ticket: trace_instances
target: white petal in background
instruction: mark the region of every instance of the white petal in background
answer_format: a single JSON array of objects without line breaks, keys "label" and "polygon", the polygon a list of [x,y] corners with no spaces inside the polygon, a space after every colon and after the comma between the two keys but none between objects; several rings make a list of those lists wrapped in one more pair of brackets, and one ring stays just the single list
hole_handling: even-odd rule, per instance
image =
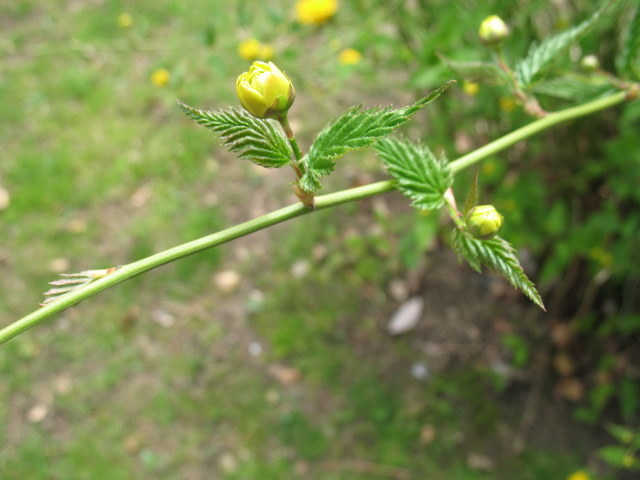
[{"label": "white petal in background", "polygon": [[390,320],[387,327],[389,333],[393,335],[399,335],[410,331],[415,328],[419,321],[423,312],[424,306],[424,302],[422,298],[418,297],[413,297],[402,304],[393,315]]}]

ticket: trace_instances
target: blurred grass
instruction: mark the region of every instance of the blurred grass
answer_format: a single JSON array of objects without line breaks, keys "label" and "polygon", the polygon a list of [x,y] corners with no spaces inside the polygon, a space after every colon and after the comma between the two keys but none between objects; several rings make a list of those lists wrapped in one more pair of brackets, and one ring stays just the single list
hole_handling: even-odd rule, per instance
[{"label": "blurred grass", "polygon": [[[389,360],[407,366],[414,353],[403,342],[380,344],[380,321],[389,302],[384,292],[390,274],[416,262],[416,251],[431,240],[437,219],[423,217],[417,230],[401,238],[416,216],[404,209],[395,218],[370,218],[369,206],[344,206],[337,212],[322,212],[235,245],[199,254],[101,295],[0,347],[0,479],[244,478],[372,479],[357,468],[394,468],[411,478],[455,479],[508,478],[535,479],[562,478],[581,462],[575,453],[531,450],[498,465],[492,474],[469,469],[462,438],[474,431],[480,443],[491,443],[499,413],[486,386],[487,373],[462,365],[460,374],[424,384],[412,378],[409,369],[390,371]],[[269,205],[287,202],[288,176],[262,176],[247,165],[234,163],[207,131],[190,123],[175,106],[176,97],[203,108],[232,105],[235,76],[248,65],[235,53],[238,41],[254,36],[274,43],[278,60],[296,81],[299,97],[295,121],[312,112],[298,128],[303,139],[349,103],[400,103],[447,74],[434,65],[438,44],[454,48],[471,38],[479,19],[510,2],[487,2],[460,24],[462,6],[431,2],[440,19],[429,27],[438,31],[422,54],[423,71],[410,68],[411,51],[395,48],[386,31],[375,32],[386,10],[370,8],[367,2],[343,3],[333,28],[306,29],[292,21],[290,2],[156,2],[4,2],[1,7],[0,136],[0,185],[10,193],[10,207],[0,213],[0,324],[5,325],[36,307],[48,281],[59,273],[126,263],[248,217],[267,196]],[[248,283],[233,296],[217,288],[212,274],[224,267],[239,270]],[[339,48],[353,46],[365,52],[363,64],[347,67],[336,63]],[[301,378],[289,384],[276,381],[267,366],[276,363],[294,368]],[[452,147],[447,123],[429,122],[437,146]],[[157,68],[166,68],[172,77],[166,87],[155,87],[149,78]],[[313,273],[301,278],[291,277],[292,261],[309,261]],[[438,434],[432,444],[420,443],[423,426],[431,425]],[[246,353],[249,342],[261,342],[265,351],[257,358]],[[134,19],[131,28],[119,28],[116,18],[125,11]],[[531,2],[521,16],[539,12],[546,2]],[[314,245],[330,249],[331,255],[314,260]],[[259,289],[266,298],[250,305],[252,289]],[[341,234],[362,217],[364,226]],[[380,349],[379,356],[363,347],[370,343]],[[366,155],[353,162],[369,166]]]}]

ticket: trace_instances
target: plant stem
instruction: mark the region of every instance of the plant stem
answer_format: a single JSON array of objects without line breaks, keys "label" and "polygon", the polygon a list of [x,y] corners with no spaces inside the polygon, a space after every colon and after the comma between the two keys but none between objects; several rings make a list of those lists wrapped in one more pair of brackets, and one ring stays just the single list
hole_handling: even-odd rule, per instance
[{"label": "plant stem", "polygon": [[563,122],[573,119],[588,115],[597,111],[602,110],[623,102],[627,96],[627,92],[620,92],[574,107],[548,114],[543,118],[533,122],[510,133],[465,155],[450,163],[450,168],[454,174],[469,167],[490,156],[518,142],[534,135],[544,130]]},{"label": "plant stem", "polygon": [[[268,227],[314,211],[303,204],[296,203],[196,240],[172,248],[123,266],[106,276],[63,296],[58,300],[33,312],[0,330],[0,345],[5,342],[60,312],[104,290],[157,267],[198,252],[230,241]],[[549,114],[545,117],[510,133],[450,163],[451,170],[455,174],[502,150],[522,140],[562,122],[588,115],[623,102],[627,96],[627,92],[621,92],[575,107]],[[387,180],[316,197],[314,209],[319,210],[385,193],[394,189],[394,181]],[[300,156],[299,148],[292,143],[296,157]]]},{"label": "plant stem", "polygon": [[296,139],[288,121],[288,116],[285,112],[285,114],[278,118],[279,121],[289,141],[293,151],[296,161],[299,162],[302,158],[302,154]]},{"label": "plant stem", "polygon": [[296,182],[293,187],[293,191],[298,198],[307,208],[312,209],[316,208],[315,203],[315,195],[312,193],[304,191],[300,185],[300,180],[304,174],[302,161],[302,154],[298,145],[297,141],[289,123],[287,114],[286,112],[281,116],[277,118],[286,135],[293,150],[294,158],[292,158],[290,163],[296,175]]}]

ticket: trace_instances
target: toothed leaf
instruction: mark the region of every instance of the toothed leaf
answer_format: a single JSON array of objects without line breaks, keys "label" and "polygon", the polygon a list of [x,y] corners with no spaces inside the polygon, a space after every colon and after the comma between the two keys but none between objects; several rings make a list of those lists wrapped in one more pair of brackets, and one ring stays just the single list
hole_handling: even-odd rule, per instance
[{"label": "toothed leaf", "polygon": [[378,142],[375,147],[378,154],[389,172],[397,182],[397,189],[412,200],[412,205],[419,209],[435,209],[441,207],[444,203],[443,195],[453,182],[453,177],[445,157],[436,158],[426,146],[419,146],[405,140],[385,139]]},{"label": "toothed leaf", "polygon": [[335,160],[350,151],[362,149],[391,134],[396,129],[408,121],[412,115],[429,103],[437,98],[454,82],[449,81],[412,105],[397,109],[377,107],[366,109],[361,106],[351,108],[321,131],[317,136],[303,160],[304,174],[300,181],[301,188],[308,192],[314,192],[321,189],[320,178],[329,175],[335,167]]},{"label": "toothed leaf", "polygon": [[473,269],[480,273],[482,264],[500,273],[516,288],[520,290],[533,302],[545,311],[542,300],[535,286],[526,275],[519,262],[514,248],[505,240],[497,236],[488,240],[478,240],[456,228],[453,232],[452,245],[455,251],[468,262]]},{"label": "toothed leaf", "polygon": [[245,111],[232,108],[224,111],[206,111],[193,108],[181,102],[177,102],[181,109],[190,117],[198,123],[210,129],[224,139],[224,143],[231,152],[237,153],[239,158],[249,160],[258,165],[269,168],[281,167],[289,163],[292,155],[292,151],[288,141],[280,131],[271,121],[256,118]]},{"label": "toothed leaf", "polygon": [[553,36],[547,38],[538,44],[532,44],[525,58],[518,63],[515,70],[516,78],[521,85],[526,86],[532,83],[552,62],[560,54],[567,49],[588,31],[601,16],[606,9],[610,6],[611,0],[604,5],[589,18],[575,27]]}]

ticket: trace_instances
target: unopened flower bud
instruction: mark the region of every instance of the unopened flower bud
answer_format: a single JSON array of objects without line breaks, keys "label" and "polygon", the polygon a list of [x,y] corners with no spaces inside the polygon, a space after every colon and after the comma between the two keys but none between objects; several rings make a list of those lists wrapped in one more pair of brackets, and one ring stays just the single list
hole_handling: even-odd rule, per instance
[{"label": "unopened flower bud", "polygon": [[498,233],[502,226],[504,218],[492,205],[481,205],[473,208],[467,215],[466,224],[469,232],[476,238],[483,240],[489,239],[493,237]]},{"label": "unopened flower bud", "polygon": [[509,35],[509,28],[501,18],[495,14],[486,18],[481,24],[479,30],[479,36],[482,42],[488,45],[496,45]]},{"label": "unopened flower bud", "polygon": [[597,70],[600,66],[599,59],[594,55],[590,54],[583,57],[580,63],[582,68],[586,71],[592,72]]},{"label": "unopened flower bud", "polygon": [[236,85],[237,94],[243,106],[254,116],[258,118],[274,118],[279,117],[286,113],[293,103],[295,98],[295,91],[291,81],[274,63],[257,61],[252,64],[249,70],[238,77]]}]

